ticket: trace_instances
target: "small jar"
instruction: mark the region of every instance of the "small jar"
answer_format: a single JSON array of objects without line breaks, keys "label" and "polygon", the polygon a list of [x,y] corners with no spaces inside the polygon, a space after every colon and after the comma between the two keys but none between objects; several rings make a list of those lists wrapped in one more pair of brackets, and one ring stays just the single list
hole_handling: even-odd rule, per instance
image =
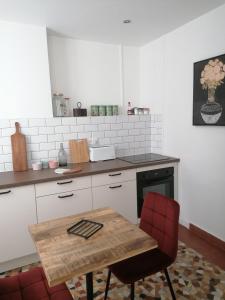
[{"label": "small jar", "polygon": [[106,106],[102,105],[100,105],[99,108],[99,116],[105,116],[106,114]]},{"label": "small jar", "polygon": [[113,114],[113,106],[111,105],[107,105],[106,108],[106,116],[112,116]]}]

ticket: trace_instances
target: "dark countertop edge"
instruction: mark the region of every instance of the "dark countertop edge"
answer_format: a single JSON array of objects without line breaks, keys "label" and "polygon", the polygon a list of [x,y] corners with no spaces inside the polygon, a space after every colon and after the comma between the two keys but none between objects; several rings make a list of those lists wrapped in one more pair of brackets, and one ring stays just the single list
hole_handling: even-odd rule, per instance
[{"label": "dark countertop edge", "polygon": [[[0,190],[10,188],[23,186],[35,184],[39,183],[43,183],[47,182],[60,180],[73,178],[77,177],[81,177],[95,175],[105,173],[125,170],[130,169],[136,169],[150,166],[166,164],[171,163],[176,163],[180,161],[180,159],[178,158],[168,157],[168,159],[165,159],[157,161],[134,164],[132,164],[127,162],[126,166],[117,167],[113,168],[108,168],[96,170],[85,171],[66,175],[60,174],[55,174],[54,172],[53,177],[50,173],[49,176],[48,176],[40,178],[21,180],[20,181],[7,184],[2,184],[2,186],[0,182]],[[4,172],[0,173],[0,174],[11,173],[15,173],[12,171],[8,172]],[[119,158],[115,159],[119,161]],[[39,171],[35,171],[33,172],[37,172]]]}]

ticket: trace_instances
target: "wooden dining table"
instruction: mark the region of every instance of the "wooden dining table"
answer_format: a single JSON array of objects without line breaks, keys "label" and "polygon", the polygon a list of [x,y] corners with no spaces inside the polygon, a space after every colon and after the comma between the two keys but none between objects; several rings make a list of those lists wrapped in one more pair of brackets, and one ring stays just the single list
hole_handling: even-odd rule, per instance
[{"label": "wooden dining table", "polygon": [[[49,286],[51,287],[80,275],[86,274],[87,300],[93,300],[93,272],[123,260],[155,248],[157,247],[157,242],[137,226],[131,223],[117,212],[110,208],[103,208],[79,214],[52,220],[29,226],[29,230],[36,246]],[[72,234],[67,233],[67,229],[79,221],[84,219],[97,222],[103,224],[103,227],[88,239]]]}]

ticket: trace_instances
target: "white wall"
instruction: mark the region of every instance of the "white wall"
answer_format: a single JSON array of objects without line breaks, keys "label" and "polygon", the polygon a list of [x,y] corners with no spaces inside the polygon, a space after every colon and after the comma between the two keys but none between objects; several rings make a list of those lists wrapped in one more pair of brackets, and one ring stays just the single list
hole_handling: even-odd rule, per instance
[{"label": "white wall", "polygon": [[28,25],[4,22],[0,21],[0,37],[1,41],[0,52],[0,101],[1,105],[0,110],[0,118],[47,117],[52,117],[52,110],[50,86],[48,59],[46,32],[46,28]]},{"label": "white wall", "polygon": [[139,95],[139,88],[138,84],[139,74],[139,50],[135,47],[122,47],[119,45],[115,45],[92,42],[52,36],[49,36],[48,41],[52,92],[61,92],[72,99],[74,106],[77,101],[81,101],[84,107],[89,107],[94,104],[101,105],[112,104],[122,106],[124,101],[127,101],[128,97],[136,100]]},{"label": "white wall", "polygon": [[179,196],[181,207],[181,219],[186,222],[194,224],[225,241],[225,157],[225,127],[192,126],[193,87],[193,63],[197,61],[225,53],[225,17],[225,5],[215,10],[162,37],[161,39],[149,44],[141,49],[141,103],[148,103],[155,112],[164,112],[164,143],[163,152],[168,155],[180,157]]}]

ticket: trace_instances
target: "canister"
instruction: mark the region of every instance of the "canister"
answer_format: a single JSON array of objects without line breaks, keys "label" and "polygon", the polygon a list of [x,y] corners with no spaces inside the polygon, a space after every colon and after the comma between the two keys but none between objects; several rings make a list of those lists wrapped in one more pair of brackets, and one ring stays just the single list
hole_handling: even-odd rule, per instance
[{"label": "canister", "polygon": [[113,114],[113,106],[111,105],[107,105],[106,108],[106,115],[108,116],[112,116]]},{"label": "canister", "polygon": [[99,106],[97,105],[91,105],[91,116],[98,116],[99,114]]},{"label": "canister", "polygon": [[119,111],[118,105],[114,105],[112,106],[113,114],[114,115],[118,115],[118,111]]},{"label": "canister", "polygon": [[106,106],[102,105],[100,105],[99,108],[99,116],[105,116],[106,114]]}]

